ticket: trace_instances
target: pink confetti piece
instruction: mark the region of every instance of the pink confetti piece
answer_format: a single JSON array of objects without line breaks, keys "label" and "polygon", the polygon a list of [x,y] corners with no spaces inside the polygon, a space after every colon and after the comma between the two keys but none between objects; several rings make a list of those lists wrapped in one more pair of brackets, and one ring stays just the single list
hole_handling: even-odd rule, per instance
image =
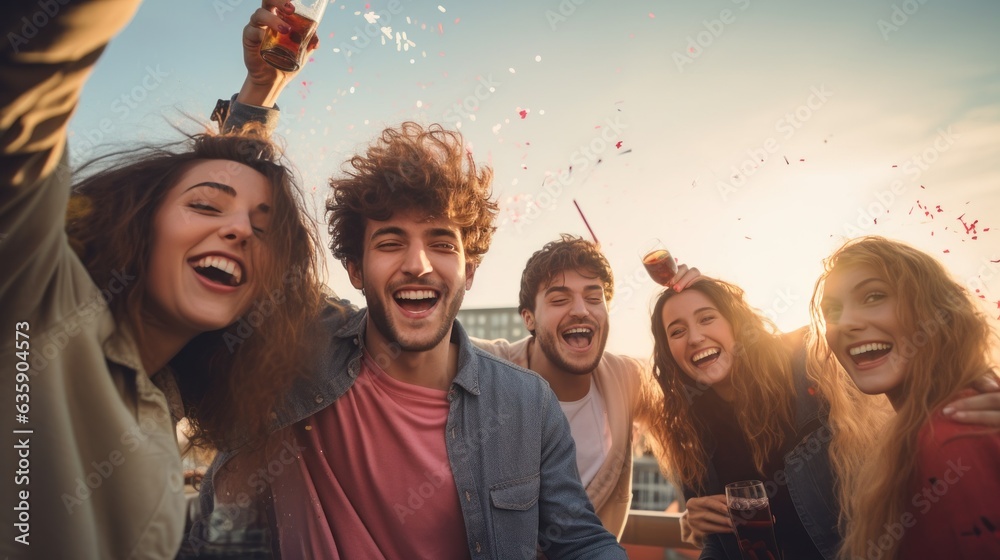
[{"label": "pink confetti piece", "polygon": [[525,119],[526,119],[528,111],[526,110],[522,110],[518,112],[522,120]]},{"label": "pink confetti piece", "polygon": [[943,253],[950,253],[950,250],[949,249],[945,249],[944,251],[943,249]]},{"label": "pink confetti piece", "polygon": [[651,19],[655,19],[655,14],[651,12],[648,15],[649,18]]},{"label": "pink confetti piece", "polygon": [[616,148],[619,149],[621,148],[623,143],[622,141],[618,141],[616,144]]}]

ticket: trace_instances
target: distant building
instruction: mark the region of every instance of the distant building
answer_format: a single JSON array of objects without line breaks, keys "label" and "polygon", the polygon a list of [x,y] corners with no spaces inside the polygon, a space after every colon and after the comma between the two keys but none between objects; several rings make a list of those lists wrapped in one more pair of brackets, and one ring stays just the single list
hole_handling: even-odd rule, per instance
[{"label": "distant building", "polygon": [[651,455],[634,456],[633,463],[633,470],[632,489],[633,499],[630,509],[641,510],[664,511],[674,500],[682,499],[673,485],[664,478],[655,459]]},{"label": "distant building", "polygon": [[529,334],[525,328],[523,321],[516,307],[507,307],[503,308],[471,309],[461,309],[458,314],[458,319],[469,336],[485,339],[506,339],[510,341],[520,340]]}]

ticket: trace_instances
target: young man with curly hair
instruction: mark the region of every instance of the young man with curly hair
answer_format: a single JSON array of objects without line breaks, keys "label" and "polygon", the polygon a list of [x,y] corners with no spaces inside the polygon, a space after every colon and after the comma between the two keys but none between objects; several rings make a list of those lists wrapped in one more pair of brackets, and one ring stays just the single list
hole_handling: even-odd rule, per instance
[{"label": "young man with curly hair", "polygon": [[[554,395],[542,378],[474,347],[455,317],[480,261],[490,246],[498,207],[491,194],[492,169],[477,165],[459,133],[410,122],[386,130],[362,153],[347,160],[344,177],[332,179],[327,211],[332,253],[344,264],[352,283],[365,297],[367,309],[359,311],[342,300],[332,300],[319,326],[329,342],[316,350],[314,372],[293,389],[275,423],[286,441],[268,454],[265,468],[245,470],[230,454],[217,457],[202,489],[203,517],[194,538],[206,538],[240,525],[256,492],[234,493],[233,488],[267,486],[264,502],[273,521],[272,546],[285,558],[535,558],[540,550],[549,558],[625,558],[624,551],[600,523],[576,472],[574,447],[569,427]],[[251,87],[241,91],[224,119],[226,128],[250,120],[276,121],[272,106]],[[270,13],[258,9],[247,32]],[[247,69],[261,62],[250,56]]]}]

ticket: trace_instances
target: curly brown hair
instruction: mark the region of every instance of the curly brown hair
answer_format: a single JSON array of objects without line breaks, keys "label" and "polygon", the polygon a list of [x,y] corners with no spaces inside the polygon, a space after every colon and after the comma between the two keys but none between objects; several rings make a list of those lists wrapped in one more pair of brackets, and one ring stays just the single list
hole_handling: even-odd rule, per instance
[{"label": "curly brown hair", "polygon": [[386,128],[363,155],[355,155],[345,163],[346,178],[329,180],[332,191],[326,205],[331,253],[346,266],[350,263],[360,265],[363,253],[366,220],[387,220],[398,210],[416,210],[451,221],[459,227],[467,260],[477,266],[488,250],[495,230],[494,223],[499,206],[491,197],[492,169],[487,166],[477,166],[461,135],[436,124],[424,127],[414,122],[404,122],[397,128]]},{"label": "curly brown hair", "polygon": [[596,278],[601,281],[606,301],[610,302],[614,294],[614,277],[609,263],[597,245],[580,237],[576,237],[568,234],[561,234],[560,239],[547,243],[529,258],[522,273],[519,296],[519,312],[526,310],[534,312],[536,296],[541,288],[550,284],[558,274],[571,270],[576,271],[589,278]]},{"label": "curly brown hair", "polygon": [[321,297],[318,258],[318,237],[315,224],[305,216],[303,197],[279,148],[253,127],[240,133],[191,135],[183,141],[108,154],[84,165],[83,172],[92,167],[99,169],[74,186],[65,228],[73,246],[97,286],[109,286],[116,274],[124,274],[140,279],[127,284],[122,292],[107,300],[115,321],[131,325],[141,347],[143,343],[142,315],[152,246],[154,217],[168,192],[191,166],[204,160],[227,160],[245,165],[264,175],[273,188],[268,235],[262,239],[270,254],[259,273],[252,304],[242,319],[224,329],[203,333],[189,342],[171,362],[193,430],[191,442],[223,448],[263,435],[279,396],[301,369],[308,329],[319,308]]}]

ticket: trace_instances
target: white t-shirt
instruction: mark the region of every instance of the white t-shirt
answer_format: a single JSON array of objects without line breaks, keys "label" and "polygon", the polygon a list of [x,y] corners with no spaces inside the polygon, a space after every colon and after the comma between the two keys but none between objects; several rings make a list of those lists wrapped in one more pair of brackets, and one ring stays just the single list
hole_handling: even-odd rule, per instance
[{"label": "white t-shirt", "polygon": [[591,482],[603,464],[612,446],[611,432],[608,425],[606,408],[602,395],[592,381],[591,386],[586,396],[578,401],[568,402],[560,401],[560,405],[568,420],[576,447],[577,463],[584,488]]}]

